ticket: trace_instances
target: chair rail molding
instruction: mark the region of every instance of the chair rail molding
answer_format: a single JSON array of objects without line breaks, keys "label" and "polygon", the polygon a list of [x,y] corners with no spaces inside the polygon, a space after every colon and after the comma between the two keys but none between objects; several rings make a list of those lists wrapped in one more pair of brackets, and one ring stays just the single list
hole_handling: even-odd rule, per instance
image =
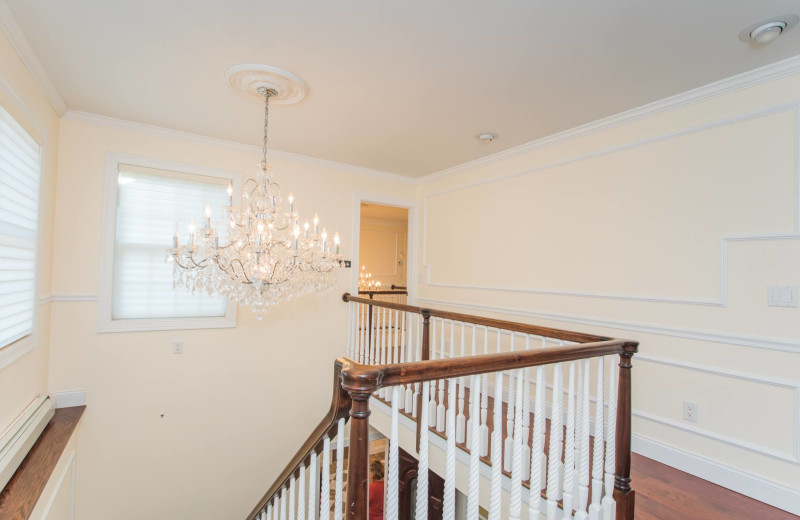
[{"label": "chair rail molding", "polygon": [[[425,284],[434,287],[505,292],[582,297],[722,307],[727,307],[728,299],[728,242],[783,240],[800,240],[800,102],[796,102],[778,105],[728,118],[718,120],[649,138],[542,165],[532,168],[493,177],[426,194],[423,198],[422,221],[422,268],[426,276]],[[678,298],[660,295],[622,294],[528,287],[506,287],[498,286],[435,282],[432,275],[433,267],[429,261],[427,252],[428,224],[428,205],[430,200],[439,196],[552,169],[558,167],[684,136],[785,112],[792,112],[794,116],[795,137],[794,142],[795,171],[794,218],[790,229],[761,234],[724,235],[720,237],[720,257],[719,294],[717,298],[702,299]]]}]

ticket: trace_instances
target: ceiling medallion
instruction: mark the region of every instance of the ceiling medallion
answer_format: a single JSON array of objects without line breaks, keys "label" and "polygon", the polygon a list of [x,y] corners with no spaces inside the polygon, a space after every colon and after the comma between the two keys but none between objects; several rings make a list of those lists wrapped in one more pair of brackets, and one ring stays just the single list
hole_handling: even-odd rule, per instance
[{"label": "ceiling medallion", "polygon": [[230,67],[225,74],[228,82],[233,88],[258,97],[259,99],[263,99],[260,89],[275,91],[270,97],[270,104],[285,105],[299,103],[305,98],[308,92],[308,86],[301,78],[287,71],[273,66],[257,64],[241,64]]},{"label": "ceiling medallion", "polygon": [[229,205],[220,210],[206,205],[204,224],[198,228],[193,221],[189,226],[185,242],[181,244],[179,233],[175,234],[172,248],[168,250],[167,261],[173,263],[174,286],[225,298],[250,307],[260,320],[267,307],[303,294],[332,291],[341,259],[339,233],[329,236],[316,214],[311,221],[301,219],[293,195],[288,194],[286,207],[268,160],[268,120],[270,103],[281,99],[284,104],[300,101],[307,91],[305,83],[294,75],[272,67],[260,66],[261,76],[251,73],[254,66],[248,65],[228,75],[230,82],[249,93],[253,87],[264,103],[264,116],[262,158],[255,177],[246,181],[239,206],[234,206],[232,184],[228,185]]}]

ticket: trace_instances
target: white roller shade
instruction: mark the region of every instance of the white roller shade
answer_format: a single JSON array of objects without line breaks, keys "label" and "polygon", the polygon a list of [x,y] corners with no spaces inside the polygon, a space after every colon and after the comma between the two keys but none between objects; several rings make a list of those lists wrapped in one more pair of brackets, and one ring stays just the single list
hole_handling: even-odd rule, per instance
[{"label": "white roller shade", "polygon": [[0,108],[0,349],[33,333],[36,301],[36,257],[38,229],[39,194],[41,163],[41,147],[4,109]]},{"label": "white roller shade", "polygon": [[119,165],[112,315],[112,319],[139,319],[225,316],[227,305],[225,299],[190,293],[181,288],[173,290],[173,266],[164,262],[178,224],[182,240],[186,240],[187,226],[192,219],[199,228],[203,226],[205,205],[210,204],[216,216],[221,215],[221,208],[228,205],[227,180],[142,167]]}]

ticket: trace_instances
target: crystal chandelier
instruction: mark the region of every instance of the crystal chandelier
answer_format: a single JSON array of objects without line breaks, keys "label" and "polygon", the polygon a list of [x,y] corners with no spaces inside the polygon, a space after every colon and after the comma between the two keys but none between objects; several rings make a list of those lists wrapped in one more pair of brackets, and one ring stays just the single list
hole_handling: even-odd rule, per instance
[{"label": "crystal chandelier", "polygon": [[331,239],[315,213],[312,222],[301,222],[292,193],[287,198],[289,210],[284,210],[279,186],[274,180],[267,157],[269,98],[277,94],[276,90],[263,87],[257,90],[265,99],[262,159],[255,179],[248,179],[244,187],[240,207],[233,207],[233,187],[230,182],[227,189],[230,205],[224,208],[224,217],[221,223],[212,222],[212,208],[206,204],[204,226],[199,228],[193,222],[188,225],[188,240],[181,246],[177,231],[166,261],[173,263],[174,287],[182,287],[189,291],[222,296],[248,307],[261,319],[267,307],[303,294],[328,292],[333,289],[336,275],[342,256],[339,252],[340,240],[337,232]]},{"label": "crystal chandelier", "polygon": [[371,272],[366,272],[366,266],[362,266],[359,275],[359,291],[379,291],[381,288],[381,282],[377,280],[373,279],[373,276]]}]

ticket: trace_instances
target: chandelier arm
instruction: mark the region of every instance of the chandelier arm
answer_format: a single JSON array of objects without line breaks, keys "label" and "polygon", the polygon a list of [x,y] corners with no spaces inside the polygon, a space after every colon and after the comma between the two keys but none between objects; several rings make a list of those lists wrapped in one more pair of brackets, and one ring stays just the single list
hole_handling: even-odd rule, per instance
[{"label": "chandelier arm", "polygon": [[235,271],[234,264],[238,263],[241,269],[242,273],[242,275],[246,281],[247,284],[253,284],[253,281],[247,276],[246,271],[242,262],[238,259],[234,259],[231,263],[230,265],[235,274]]}]

